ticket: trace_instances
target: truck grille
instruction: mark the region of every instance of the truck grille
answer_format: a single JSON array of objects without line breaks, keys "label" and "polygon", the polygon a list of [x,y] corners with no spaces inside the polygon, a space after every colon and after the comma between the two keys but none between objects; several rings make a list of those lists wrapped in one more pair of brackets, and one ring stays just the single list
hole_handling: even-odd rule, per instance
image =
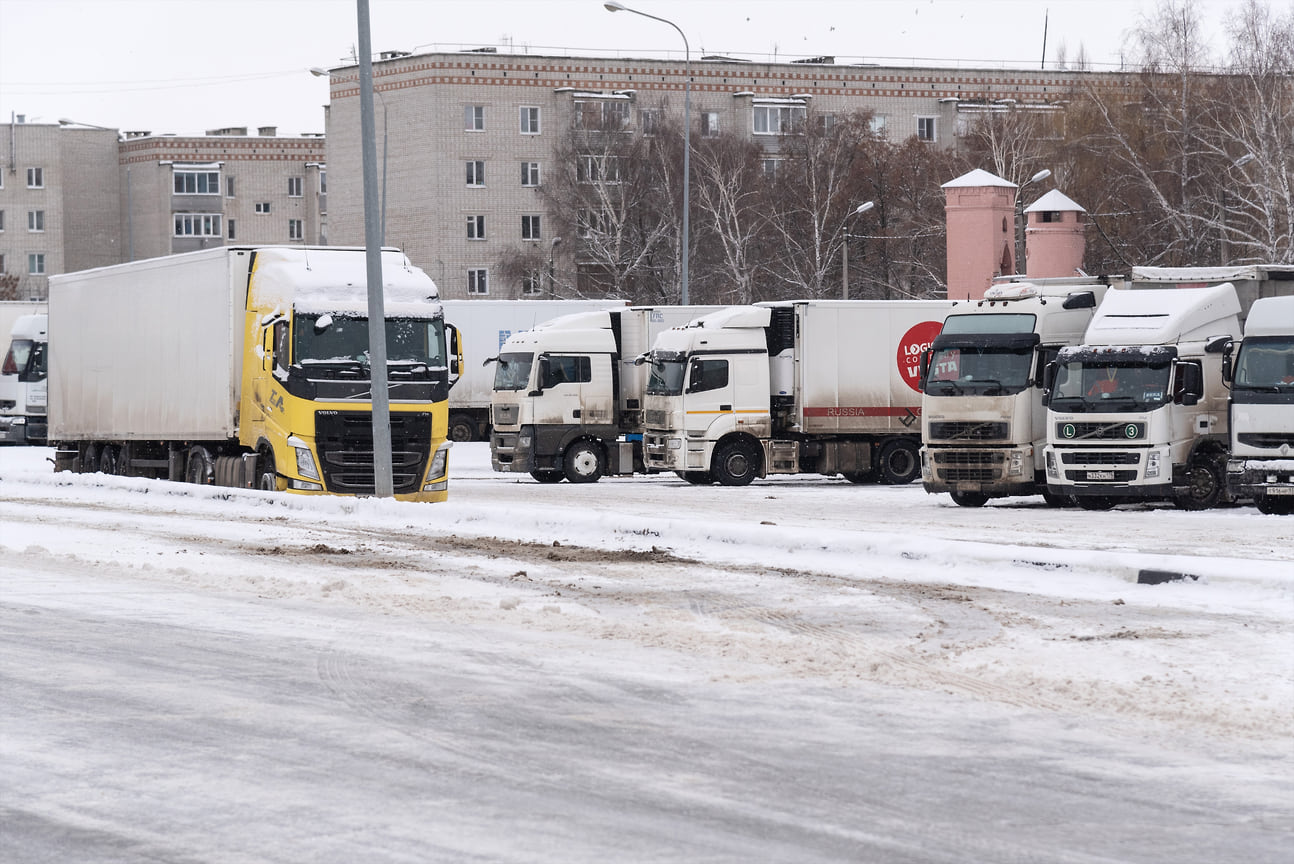
[{"label": "truck grille", "polygon": [[[372,416],[367,412],[318,411],[315,416],[316,440],[325,486],[329,491],[356,494],[372,494],[375,490],[373,459]],[[430,454],[432,417],[428,412],[392,412],[390,416],[392,451],[393,490],[398,494],[417,493]]]},{"label": "truck grille", "polygon": [[654,409],[645,411],[645,418],[647,427],[652,428],[663,428],[667,422],[668,412],[657,409]]},{"label": "truck grille", "polygon": [[1140,422],[1097,423],[1091,422],[1064,422],[1056,424],[1056,434],[1058,438],[1067,441],[1080,439],[1087,440],[1137,440],[1145,437],[1145,424]]},{"label": "truck grille", "polygon": [[1140,453],[1135,452],[1104,452],[1100,451],[1092,452],[1061,452],[1062,464],[1105,465],[1136,465],[1141,463]]},{"label": "truck grille", "polygon": [[513,404],[497,404],[492,406],[493,424],[496,427],[506,427],[516,425],[519,417],[519,405]]},{"label": "truck grille", "polygon": [[1005,440],[1008,435],[1008,424],[1004,422],[973,422],[952,421],[948,422],[930,422],[929,427],[930,440],[963,440],[968,441]]},{"label": "truck grille", "polygon": [[1294,433],[1288,432],[1281,433],[1238,433],[1237,438],[1238,443],[1259,448],[1276,450],[1283,446],[1294,448]]},{"label": "truck grille", "polygon": [[1006,455],[1000,451],[955,450],[945,451],[929,450],[937,475],[946,482],[992,482],[999,478]]}]

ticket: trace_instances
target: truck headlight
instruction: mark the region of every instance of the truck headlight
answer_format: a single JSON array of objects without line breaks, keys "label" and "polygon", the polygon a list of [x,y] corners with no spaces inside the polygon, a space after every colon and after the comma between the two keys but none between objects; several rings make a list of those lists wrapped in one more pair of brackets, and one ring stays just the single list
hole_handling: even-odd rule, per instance
[{"label": "truck headlight", "polygon": [[439,447],[433,457],[427,473],[428,480],[436,480],[441,478],[446,474],[448,453],[451,446],[451,442],[447,442]]},{"label": "truck headlight", "polygon": [[667,439],[666,445],[668,449],[675,450],[682,448],[682,439],[676,438]]},{"label": "truck headlight", "polygon": [[1020,476],[1023,472],[1023,453],[1018,450],[1010,452],[1009,456],[1007,472],[1008,476]]},{"label": "truck headlight", "polygon": [[308,444],[296,436],[292,436],[287,440],[288,445],[294,448],[296,456],[297,472],[303,477],[319,480],[320,476]]},{"label": "truck headlight", "polygon": [[1045,450],[1045,460],[1046,472],[1049,478],[1059,479],[1059,474],[1055,454],[1053,450]]},{"label": "truck headlight", "polygon": [[1146,472],[1145,476],[1148,478],[1158,477],[1160,474],[1161,460],[1161,454],[1155,451],[1148,452]]}]

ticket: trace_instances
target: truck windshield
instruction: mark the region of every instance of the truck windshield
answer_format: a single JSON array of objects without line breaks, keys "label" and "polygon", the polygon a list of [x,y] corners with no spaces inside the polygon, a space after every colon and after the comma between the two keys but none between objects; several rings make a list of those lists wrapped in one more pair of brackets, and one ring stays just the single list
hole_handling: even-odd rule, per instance
[{"label": "truck windshield", "polygon": [[1294,337],[1280,336],[1276,337],[1250,337],[1243,341],[1237,358],[1233,380],[1233,390],[1283,391],[1294,390]]},{"label": "truck windshield", "polygon": [[494,383],[494,390],[513,391],[525,389],[529,381],[534,357],[533,353],[504,353],[499,355],[496,367]]},{"label": "truck windshield", "polygon": [[650,374],[646,389],[646,394],[672,396],[682,394],[686,368],[686,358],[681,354],[671,353],[669,354],[653,354],[650,360]]},{"label": "truck windshield", "polygon": [[[298,314],[294,330],[292,360],[293,364],[369,364],[368,318],[339,315]],[[385,323],[387,359],[390,363],[424,365],[434,370],[448,369],[443,322],[439,319],[388,318]]]},{"label": "truck windshield", "polygon": [[1169,382],[1172,367],[1170,362],[1146,362],[1116,363],[1088,360],[1062,360],[1059,365],[1050,405],[1053,410],[1069,412],[1140,412],[1154,409],[1166,403],[1170,394]]},{"label": "truck windshield", "polygon": [[1034,351],[1029,347],[1017,347],[986,346],[982,347],[951,347],[934,349],[925,393],[937,396],[965,395],[988,396],[1010,395],[1021,392],[1029,386]]},{"label": "truck windshield", "polygon": [[13,339],[3,361],[2,371],[3,375],[16,375],[26,370],[33,346],[33,341],[26,339]]}]

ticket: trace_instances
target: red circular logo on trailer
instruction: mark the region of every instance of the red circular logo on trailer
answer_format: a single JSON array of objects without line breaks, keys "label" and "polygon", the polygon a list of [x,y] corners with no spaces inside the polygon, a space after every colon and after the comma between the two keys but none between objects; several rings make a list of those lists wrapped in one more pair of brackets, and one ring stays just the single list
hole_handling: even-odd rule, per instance
[{"label": "red circular logo on trailer", "polygon": [[925,321],[912,326],[899,341],[897,352],[897,366],[901,378],[914,391],[920,392],[920,364],[922,355],[930,349],[933,341],[942,329],[942,321]]}]

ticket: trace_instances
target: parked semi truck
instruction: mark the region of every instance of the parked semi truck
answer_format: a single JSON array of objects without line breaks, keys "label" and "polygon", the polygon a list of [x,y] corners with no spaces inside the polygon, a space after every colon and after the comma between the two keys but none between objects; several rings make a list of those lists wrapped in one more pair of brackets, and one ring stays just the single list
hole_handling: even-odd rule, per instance
[{"label": "parked semi truck", "polygon": [[960,506],[979,507],[991,498],[1042,494],[1050,505],[1061,506],[1069,500],[1047,492],[1044,459],[1047,410],[1043,402],[1044,371],[1063,346],[1080,344],[1094,312],[1113,280],[1099,276],[1065,279],[1012,279],[991,286],[982,300],[958,302],[950,312],[923,365],[922,436],[924,444],[921,454],[923,486],[928,493],[948,493]]},{"label": "parked semi truck", "polygon": [[40,313],[20,316],[13,323],[9,331],[9,340],[0,369],[0,443],[44,445],[47,439],[46,404],[47,398],[46,370],[47,346],[47,314]]},{"label": "parked semi truck", "polygon": [[539,482],[595,482],[605,475],[623,475],[645,470],[642,453],[643,399],[648,371],[636,362],[660,333],[718,308],[713,306],[654,306],[581,313],[556,318],[508,339],[497,356],[486,362],[496,362],[492,411],[491,461],[495,471],[528,473]]},{"label": "parked semi truck", "polygon": [[494,371],[485,361],[499,352],[507,339],[515,333],[526,331],[547,320],[574,313],[627,307],[628,302],[621,300],[443,300],[445,320],[458,330],[462,344],[464,360],[461,376],[449,393],[449,439],[458,442],[489,440]]},{"label": "parked semi truck", "polygon": [[1235,287],[1227,283],[1203,288],[1156,288],[1108,291],[1087,330],[1083,345],[1061,348],[1049,378],[1048,439],[1045,455],[1048,491],[1055,495],[1073,495],[1085,509],[1103,509],[1132,500],[1169,500],[1182,509],[1207,509],[1224,498],[1228,445],[1227,396],[1221,376],[1224,345],[1240,336],[1240,304]]},{"label": "parked semi truck", "polygon": [[[49,306],[49,440],[57,442],[56,469],[156,477],[207,484],[309,493],[372,494],[375,490],[368,328],[367,256],[364,249],[244,246],[219,248],[50,277]],[[439,502],[447,497],[446,405],[457,359],[452,355],[434,282],[396,249],[381,251],[388,367],[376,375],[389,389],[393,484],[397,499]]]},{"label": "parked semi truck", "polygon": [[1253,499],[1260,512],[1294,514],[1294,296],[1265,297],[1255,301],[1245,322],[1243,342],[1228,346],[1224,353],[1223,374],[1230,386],[1230,414],[1231,456],[1227,468],[1227,488],[1235,499]]},{"label": "parked semi truck", "polygon": [[685,327],[664,332],[657,338],[647,359],[651,372],[646,391],[645,462],[650,469],[675,471],[690,483],[738,486],[770,474],[842,474],[852,482],[907,483],[919,475],[920,417],[919,365],[953,303],[944,301],[823,301],[782,302],[732,307],[708,315]]}]

